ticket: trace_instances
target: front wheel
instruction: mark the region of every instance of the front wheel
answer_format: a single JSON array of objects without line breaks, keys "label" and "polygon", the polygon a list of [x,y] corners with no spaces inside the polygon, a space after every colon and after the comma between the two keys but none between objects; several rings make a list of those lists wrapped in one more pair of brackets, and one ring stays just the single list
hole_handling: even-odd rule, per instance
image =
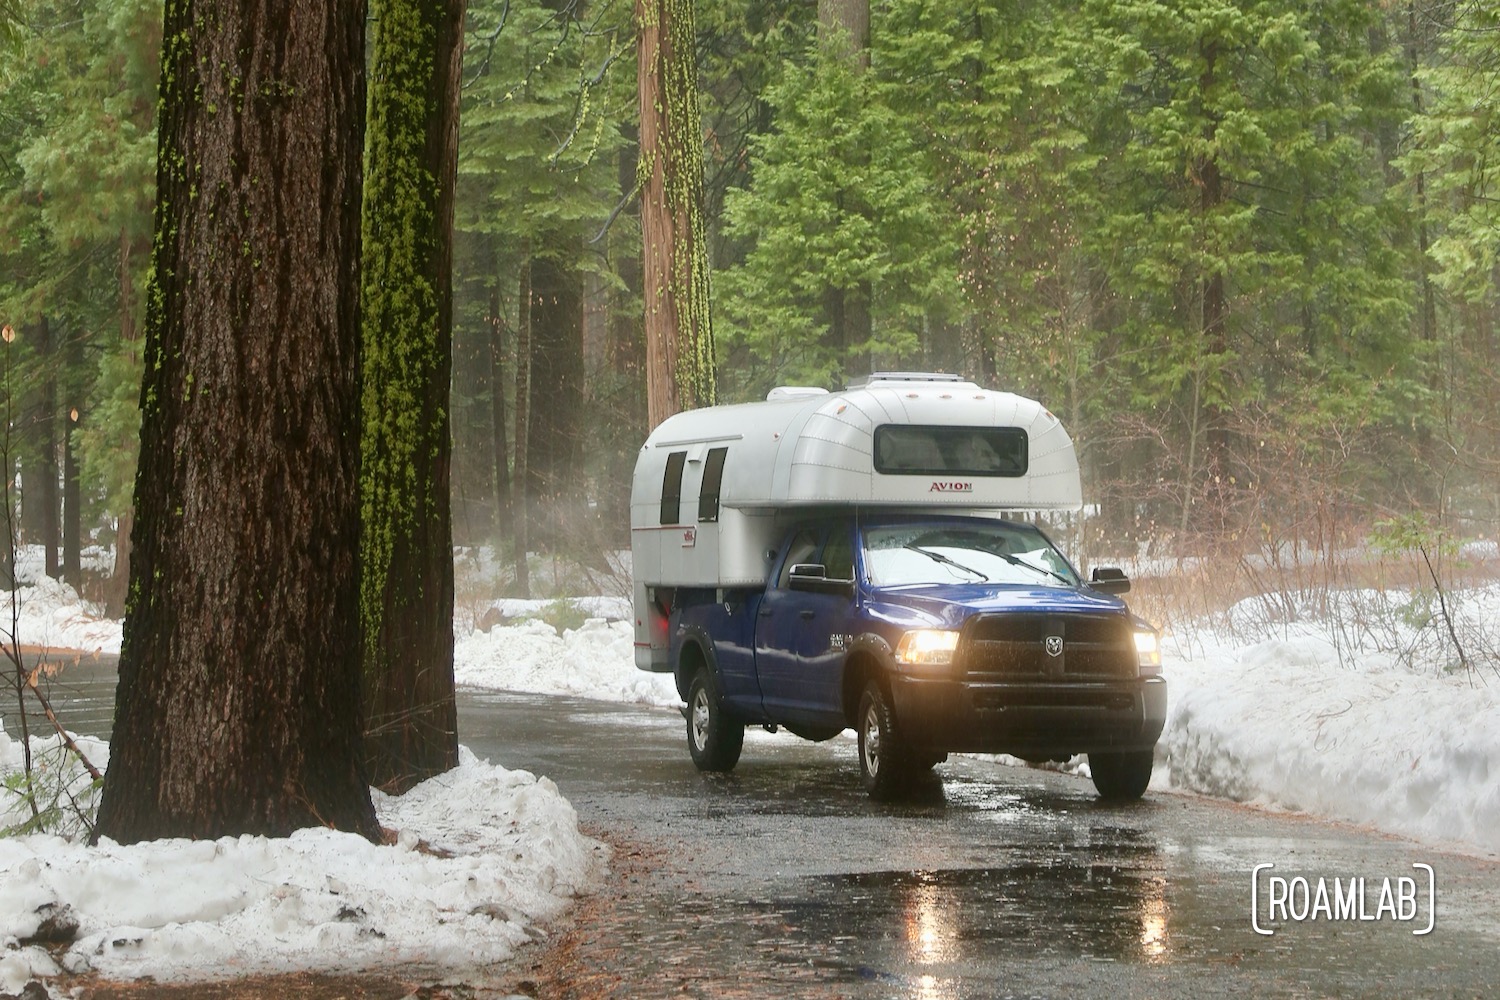
[{"label": "front wheel", "polygon": [[709,772],[728,772],[734,768],[741,754],[744,736],[744,726],[729,718],[723,710],[713,674],[706,668],[697,671],[689,687],[686,717],[688,744],[693,762],[699,770]]},{"label": "front wheel", "polygon": [[1089,753],[1088,759],[1093,782],[1100,797],[1109,801],[1129,801],[1141,798],[1149,783],[1152,772],[1154,752],[1150,750],[1108,753]]},{"label": "front wheel", "polygon": [[898,787],[903,779],[911,770],[911,762],[904,744],[896,730],[894,716],[886,695],[877,681],[871,680],[861,698],[856,716],[858,745],[862,783],[869,794],[878,798],[886,795]]}]

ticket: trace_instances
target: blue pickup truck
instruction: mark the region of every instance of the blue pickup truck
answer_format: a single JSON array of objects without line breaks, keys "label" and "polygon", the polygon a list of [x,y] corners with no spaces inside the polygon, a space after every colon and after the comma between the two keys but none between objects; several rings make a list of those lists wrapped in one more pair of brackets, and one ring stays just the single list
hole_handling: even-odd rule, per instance
[{"label": "blue pickup truck", "polygon": [[1124,583],[1118,575],[1086,583],[1038,527],[997,518],[852,514],[793,527],[777,553],[771,582],[763,589],[725,592],[678,590],[670,622],[670,657],[685,688],[689,749],[698,768],[729,771],[739,759],[746,724],[778,726],[815,741],[855,728],[862,779],[872,795],[887,793],[916,769],[928,769],[952,752],[1008,753],[1030,760],[1062,760],[1086,752],[1097,791],[1105,798],[1139,798],[1151,776],[1153,749],[1165,720],[1166,699],[1156,632],[1112,593]]},{"label": "blue pickup truck", "polygon": [[1121,600],[1130,583],[1118,569],[1098,567],[1085,579],[1038,526],[1017,512],[1077,508],[1081,492],[1073,445],[1052,414],[1034,402],[941,375],[878,375],[838,393],[795,390],[761,403],[693,411],[670,419],[654,432],[638,461],[632,504],[638,666],[673,674],[682,697],[691,759],[703,771],[729,771],[739,760],[746,726],[759,725],[822,741],[854,728],[863,783],[874,796],[884,796],[954,752],[1006,753],[1037,762],[1087,754],[1095,789],[1106,799],[1134,799],[1145,793],[1167,706],[1157,632]]}]

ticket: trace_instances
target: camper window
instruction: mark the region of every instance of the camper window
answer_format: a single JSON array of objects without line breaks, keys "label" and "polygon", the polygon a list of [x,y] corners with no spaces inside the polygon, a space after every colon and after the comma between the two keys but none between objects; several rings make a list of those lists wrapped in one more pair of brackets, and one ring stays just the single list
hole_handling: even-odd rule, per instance
[{"label": "camper window", "polygon": [[988,477],[1019,477],[1026,475],[1028,464],[1028,438],[1024,429],[1013,427],[980,427],[881,425],[874,430],[875,466],[878,473],[890,475],[962,475]]},{"label": "camper window", "polygon": [[702,479],[698,510],[698,521],[703,522],[714,522],[718,521],[720,492],[723,470],[728,447],[709,449]]},{"label": "camper window", "polygon": [[686,458],[686,451],[670,452],[667,460],[663,483],[660,510],[660,523],[664,525],[676,524],[680,522],[680,504],[682,480]]}]

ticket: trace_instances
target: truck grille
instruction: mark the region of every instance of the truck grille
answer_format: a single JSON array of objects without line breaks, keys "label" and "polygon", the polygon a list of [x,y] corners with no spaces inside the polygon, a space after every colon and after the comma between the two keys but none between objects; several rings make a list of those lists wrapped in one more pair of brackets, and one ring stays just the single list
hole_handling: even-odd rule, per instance
[{"label": "truck grille", "polygon": [[[976,681],[1058,680],[1096,681],[1137,677],[1137,656],[1130,622],[1123,617],[1106,615],[1040,615],[1019,613],[982,616],[968,631],[966,642],[959,655],[967,678]],[[1060,646],[1055,655],[1048,650],[1049,641]]]}]

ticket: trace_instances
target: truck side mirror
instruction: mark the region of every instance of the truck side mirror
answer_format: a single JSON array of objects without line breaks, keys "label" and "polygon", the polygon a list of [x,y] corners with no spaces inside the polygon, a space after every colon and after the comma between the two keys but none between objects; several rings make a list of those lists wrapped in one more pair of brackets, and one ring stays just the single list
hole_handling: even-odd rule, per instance
[{"label": "truck side mirror", "polygon": [[826,566],[822,564],[801,563],[792,565],[788,578],[789,590],[846,595],[853,596],[853,580],[845,580],[829,579],[826,574]]},{"label": "truck side mirror", "polygon": [[1104,593],[1119,595],[1131,591],[1131,583],[1124,571],[1116,567],[1096,567],[1091,571],[1090,586],[1094,589]]}]

